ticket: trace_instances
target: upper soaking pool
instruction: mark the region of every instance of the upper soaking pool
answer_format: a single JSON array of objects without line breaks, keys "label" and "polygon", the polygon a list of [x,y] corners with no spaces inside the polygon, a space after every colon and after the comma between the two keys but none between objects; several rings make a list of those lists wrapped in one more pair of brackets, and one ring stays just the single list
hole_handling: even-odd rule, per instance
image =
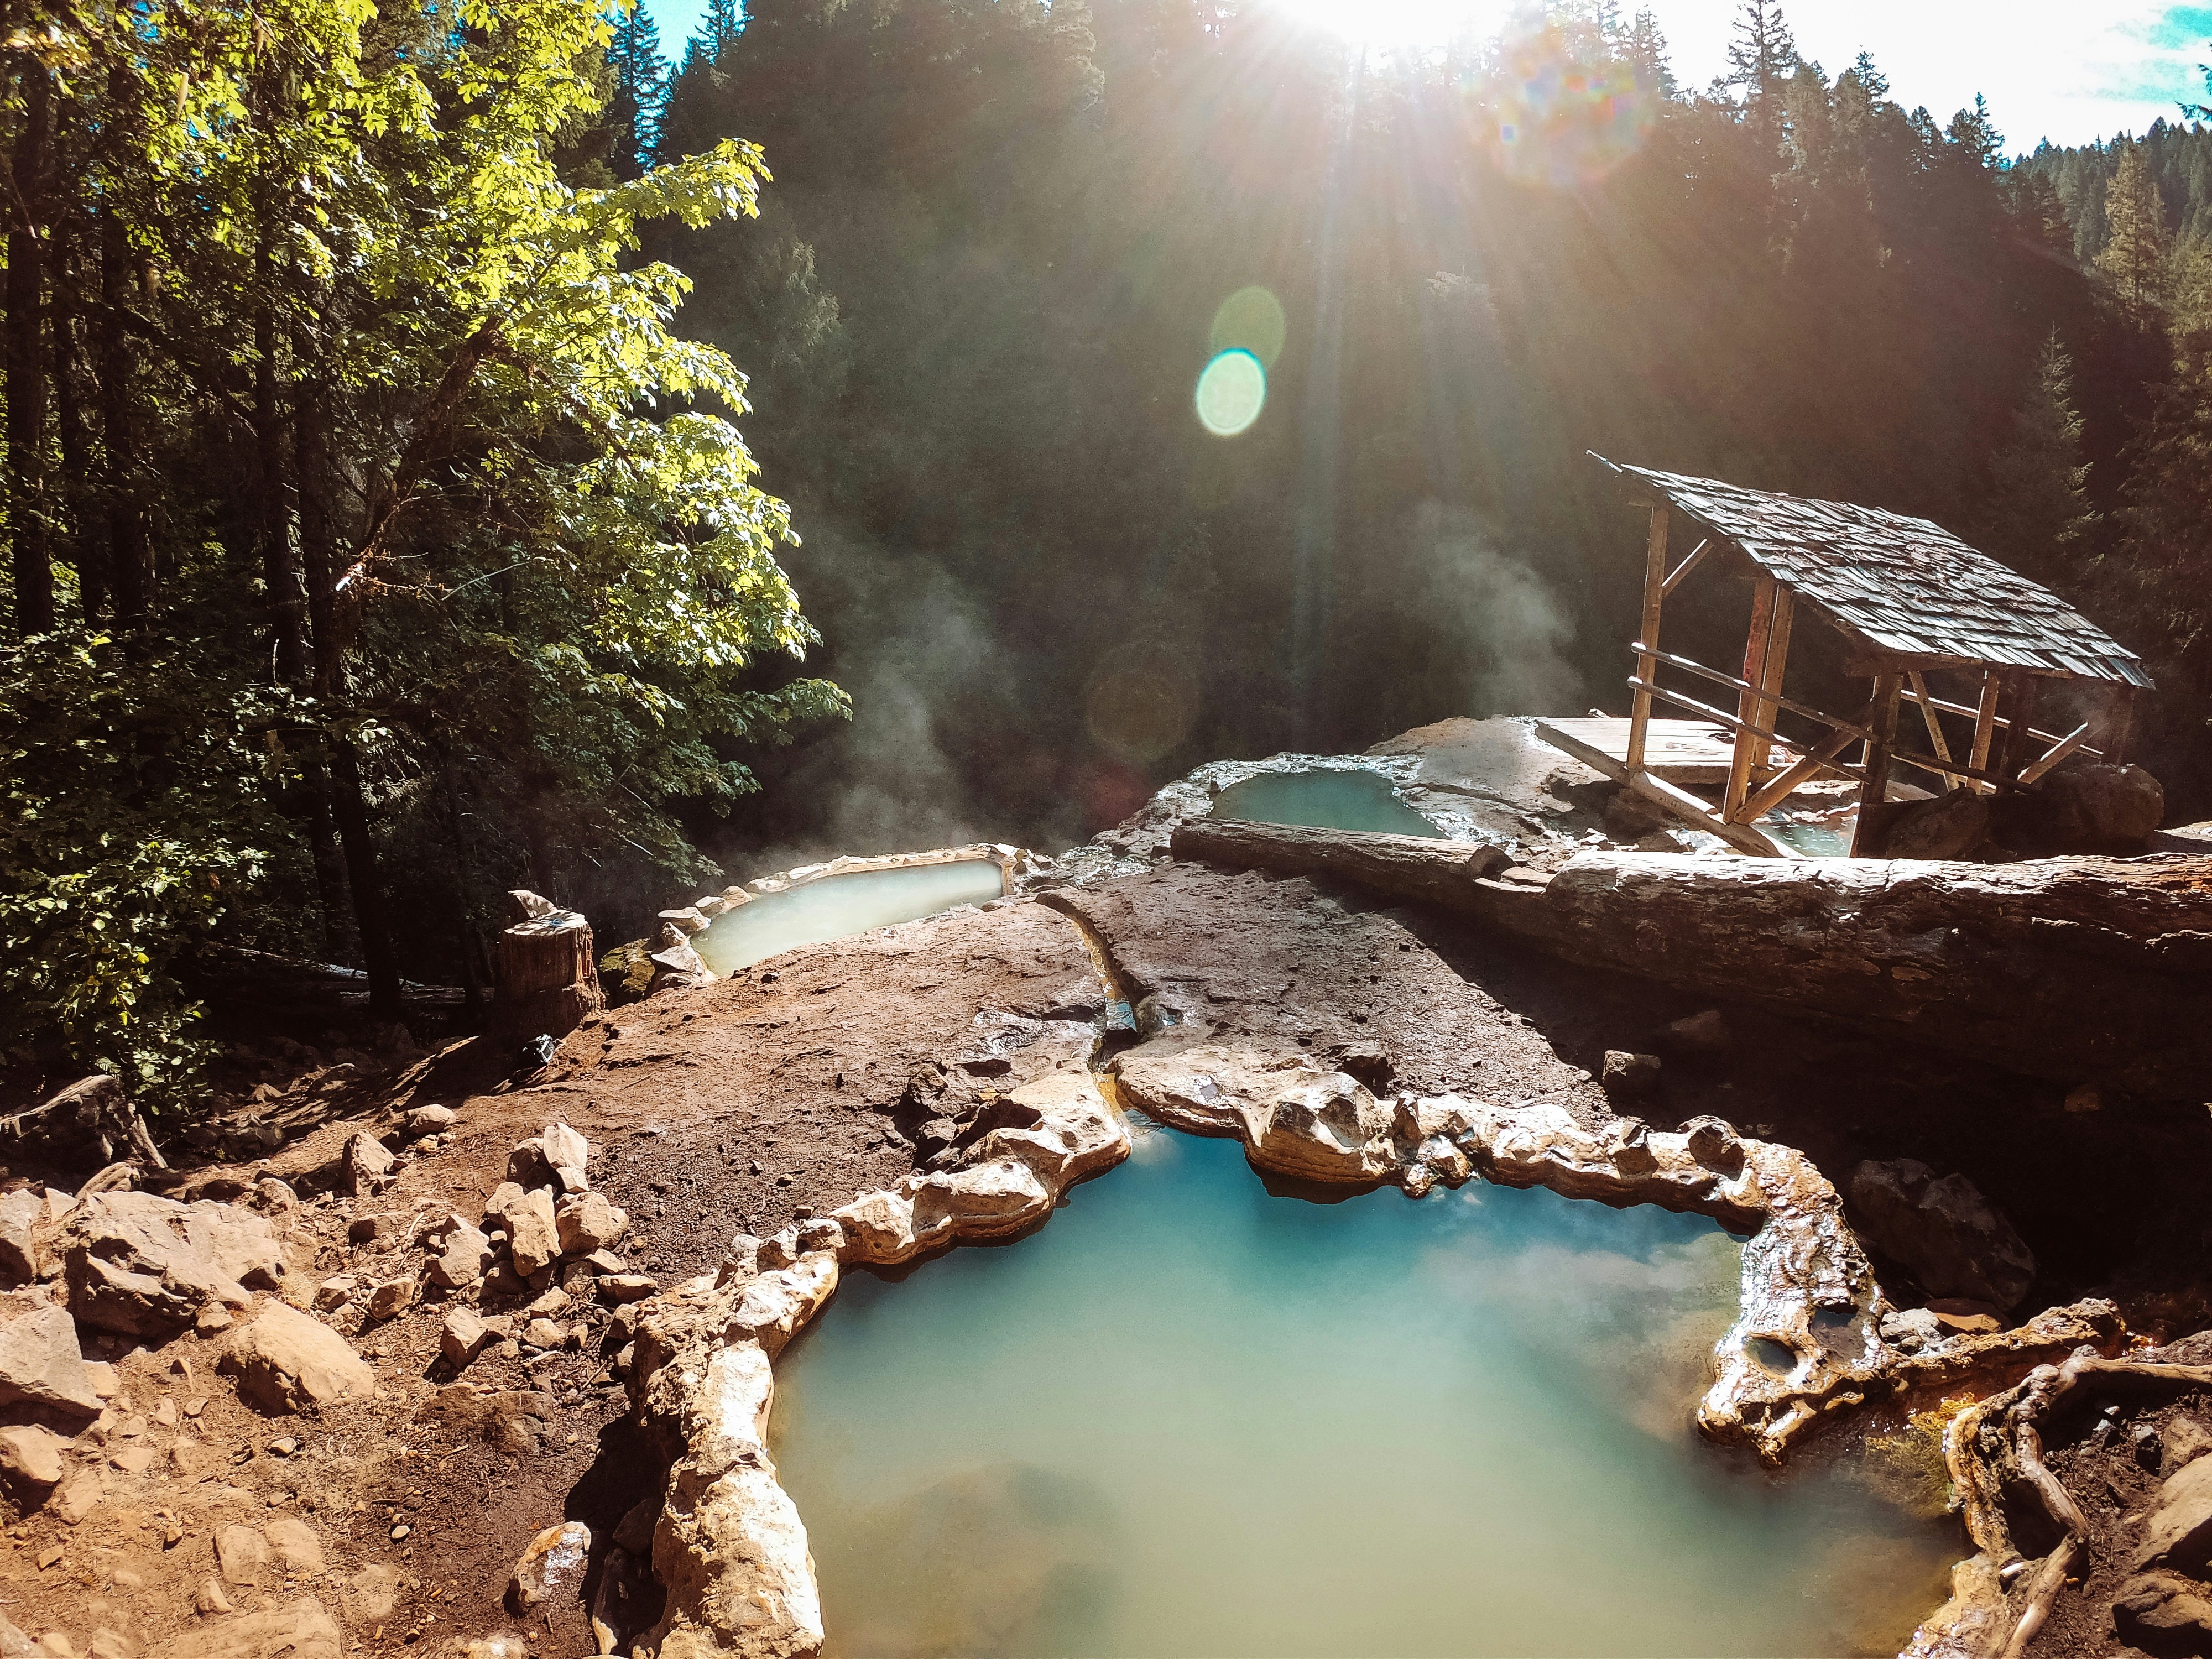
[{"label": "upper soaking pool", "polygon": [[713,972],[724,976],[781,951],[936,915],[961,905],[981,903],[1003,896],[1006,880],[1000,864],[988,857],[964,859],[825,875],[758,896],[716,917],[690,942]]},{"label": "upper soaking pool", "polygon": [[1370,770],[1347,769],[1260,773],[1221,790],[1210,812],[1215,817],[1334,830],[1378,832],[1443,839],[1446,832],[1405,803],[1387,775]]}]

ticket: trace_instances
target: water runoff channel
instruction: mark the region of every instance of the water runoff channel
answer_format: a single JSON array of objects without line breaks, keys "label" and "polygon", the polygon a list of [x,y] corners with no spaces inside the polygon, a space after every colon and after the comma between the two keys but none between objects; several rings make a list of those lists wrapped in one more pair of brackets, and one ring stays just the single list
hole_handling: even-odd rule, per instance
[{"label": "water runoff channel", "polygon": [[[1034,1237],[881,1272],[858,1269],[781,1362],[770,1449],[807,1528],[836,1659],[1079,1656],[1796,1656],[1892,1653],[1942,1590],[1956,1545],[1911,1466],[1813,1448],[1781,1475],[1700,1441],[1689,1416],[1736,1299],[1741,1244],[1708,1219],[1473,1182],[1459,1190],[1280,1193],[1255,1177],[1237,1143],[1181,1134],[1137,1118],[1129,1164],[1082,1186]],[[720,918],[699,943],[716,968],[998,896],[997,866],[983,861],[825,878],[778,911]],[[1221,791],[1216,816],[1437,836],[1378,773],[1262,773]],[[742,939],[712,935],[742,917]]]}]

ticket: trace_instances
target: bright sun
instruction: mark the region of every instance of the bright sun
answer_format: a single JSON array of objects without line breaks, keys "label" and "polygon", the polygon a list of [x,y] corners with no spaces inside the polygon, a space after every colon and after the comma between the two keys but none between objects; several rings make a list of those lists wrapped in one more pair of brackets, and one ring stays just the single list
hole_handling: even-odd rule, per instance
[{"label": "bright sun", "polygon": [[1370,49],[1427,51],[1440,49],[1459,36],[1494,33],[1510,10],[1512,0],[1271,0],[1273,3],[1311,25]]}]

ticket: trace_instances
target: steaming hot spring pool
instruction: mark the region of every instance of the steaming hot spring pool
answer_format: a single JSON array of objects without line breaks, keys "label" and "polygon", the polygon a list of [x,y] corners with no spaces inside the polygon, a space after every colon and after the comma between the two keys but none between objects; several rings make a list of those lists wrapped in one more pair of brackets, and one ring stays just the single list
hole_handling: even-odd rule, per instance
[{"label": "steaming hot spring pool", "polygon": [[939,914],[962,905],[978,904],[1002,896],[1005,879],[1000,865],[988,858],[964,858],[955,860],[828,875],[755,898],[714,918],[691,942],[712,971],[724,976],[786,951]]},{"label": "steaming hot spring pool", "polygon": [[1732,1316],[1740,1247],[1711,1222],[1645,1207],[1626,1211],[1476,1182],[1411,1202],[1394,1188],[1327,1202],[1270,1194],[1233,1143],[1152,1128],[1139,1121],[1130,1163],[1076,1188],[1040,1232],[1008,1246],[962,1249],[901,1271],[857,1271],[781,1362],[770,1448],[811,1536],[832,1656],[969,1656],[1818,1655],[1894,1652],[1919,1615],[1940,1601],[1952,1550],[1944,1529],[1878,1497],[1856,1453],[1774,1475],[1698,1438],[1690,1419],[1711,1344]]},{"label": "steaming hot spring pool", "polygon": [[1209,814],[1215,817],[1316,828],[1444,838],[1445,831],[1404,802],[1385,775],[1364,769],[1316,769],[1302,771],[1258,773],[1220,791]]}]

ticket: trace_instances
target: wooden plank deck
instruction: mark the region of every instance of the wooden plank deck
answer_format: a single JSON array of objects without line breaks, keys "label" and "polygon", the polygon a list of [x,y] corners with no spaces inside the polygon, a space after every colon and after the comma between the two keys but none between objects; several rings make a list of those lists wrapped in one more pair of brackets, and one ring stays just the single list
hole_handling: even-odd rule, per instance
[{"label": "wooden plank deck", "polygon": [[[1723,743],[1722,729],[1698,722],[1650,720],[1647,724],[1644,768],[1632,770],[1626,762],[1629,720],[1594,717],[1576,720],[1535,720],[1534,729],[1537,737],[1662,807],[1695,827],[1713,834],[1744,852],[1760,856],[1781,856],[1781,848],[1750,824],[1727,822],[1705,801],[1659,775],[1654,763],[1663,751],[1659,745],[1662,726],[1689,727],[1691,735],[1706,733],[1717,764],[1717,781],[1725,787],[1733,755],[1733,744]],[[1607,750],[1578,734],[1574,728],[1598,728],[1595,735],[1601,741],[1617,741],[1619,748]]]},{"label": "wooden plank deck", "polygon": [[[1644,757],[1646,769],[1667,781],[1685,787],[1726,785],[1733,757],[1733,735],[1709,720],[1654,718],[1650,721]],[[1547,726],[1626,767],[1630,721],[1626,716],[1543,720],[1538,728],[1540,737]]]}]

